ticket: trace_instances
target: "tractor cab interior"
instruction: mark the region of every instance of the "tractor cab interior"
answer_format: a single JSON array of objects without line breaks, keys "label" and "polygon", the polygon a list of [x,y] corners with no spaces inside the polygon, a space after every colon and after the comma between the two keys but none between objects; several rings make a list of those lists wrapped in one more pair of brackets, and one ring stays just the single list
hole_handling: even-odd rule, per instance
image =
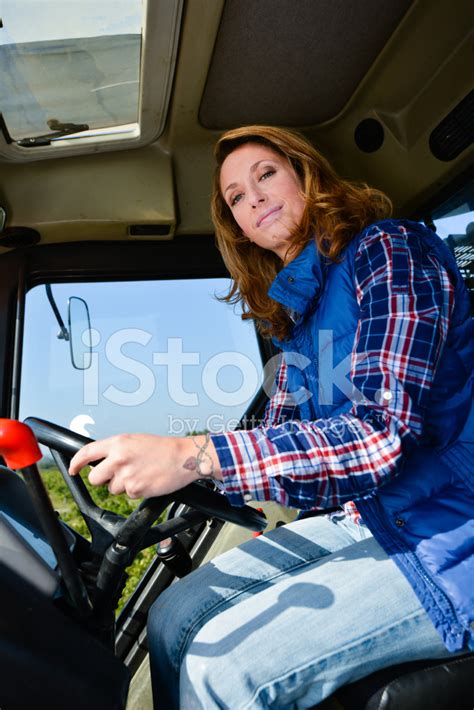
[{"label": "tractor cab interior", "polygon": [[[0,559],[5,619],[2,663],[8,663],[0,699],[1,708],[23,708],[40,699],[49,707],[152,708],[147,665],[146,617],[153,600],[178,577],[253,534],[291,519],[295,513],[274,507],[234,509],[212,485],[194,484],[170,497],[114,504],[67,473],[69,459],[85,442],[131,429],[170,435],[253,426],[263,412],[267,398],[264,385],[276,350],[240,314],[216,300],[228,287],[228,274],[216,246],[209,210],[215,141],[224,130],[251,123],[291,127],[304,133],[344,177],[382,189],[393,202],[395,216],[419,220],[437,231],[453,252],[474,301],[474,89],[472,84],[474,5],[468,0],[191,0],[84,0],[80,2],[4,0],[0,28],[0,447]],[[349,709],[472,708],[473,655],[456,659],[394,667],[340,690],[324,707]],[[42,461],[10,462],[8,421],[26,421],[41,446]],[[171,374],[180,361],[185,384],[177,390]],[[222,352],[239,352],[229,369],[219,357]]]}]

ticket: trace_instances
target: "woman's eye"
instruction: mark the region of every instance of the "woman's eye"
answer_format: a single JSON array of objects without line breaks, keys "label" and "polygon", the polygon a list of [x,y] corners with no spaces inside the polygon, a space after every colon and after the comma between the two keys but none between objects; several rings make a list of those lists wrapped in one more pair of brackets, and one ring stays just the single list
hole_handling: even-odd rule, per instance
[{"label": "woman's eye", "polygon": [[260,176],[260,181],[264,180],[273,175],[276,171],[274,169],[270,169],[266,171]]},{"label": "woman's eye", "polygon": [[236,205],[241,199],[242,197],[242,193],[238,193],[238,194],[232,197],[230,202],[231,206],[232,207]]}]

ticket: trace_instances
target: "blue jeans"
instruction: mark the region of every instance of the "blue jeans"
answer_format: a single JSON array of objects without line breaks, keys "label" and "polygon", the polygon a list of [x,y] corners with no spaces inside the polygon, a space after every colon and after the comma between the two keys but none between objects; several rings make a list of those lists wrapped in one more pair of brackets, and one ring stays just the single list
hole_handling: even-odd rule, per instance
[{"label": "blue jeans", "polygon": [[365,528],[346,521],[318,517],[300,520],[272,531],[222,555],[166,590],[153,605],[150,614],[148,632],[155,709],[180,707],[184,710],[219,708],[308,708],[328,697],[339,687],[387,666],[411,660],[445,657],[449,654],[406,579]]}]

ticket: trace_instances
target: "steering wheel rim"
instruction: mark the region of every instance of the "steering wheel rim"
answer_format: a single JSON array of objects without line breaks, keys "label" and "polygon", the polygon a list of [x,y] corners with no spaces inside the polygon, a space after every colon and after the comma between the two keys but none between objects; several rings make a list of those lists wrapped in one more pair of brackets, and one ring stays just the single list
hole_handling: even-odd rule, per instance
[{"label": "steering wheel rim", "polygon": [[[236,524],[256,532],[262,532],[267,524],[264,514],[250,506],[232,507],[224,495],[211,490],[198,483],[193,483],[167,496],[144,499],[136,510],[126,519],[109,513],[95,504],[80,476],[75,476],[66,481],[78,507],[85,519],[92,517],[104,524],[115,540],[119,539],[121,543],[125,543],[124,534],[128,528],[132,535],[143,535],[142,525],[149,529],[160,513],[156,510],[164,510],[173,499],[203,513],[208,517],[215,518]],[[53,451],[59,452],[62,456],[71,457],[81,448],[93,440],[46,420],[35,417],[28,417],[24,421],[33,431],[39,443],[49,447]],[[121,518],[122,524],[116,519]]]}]

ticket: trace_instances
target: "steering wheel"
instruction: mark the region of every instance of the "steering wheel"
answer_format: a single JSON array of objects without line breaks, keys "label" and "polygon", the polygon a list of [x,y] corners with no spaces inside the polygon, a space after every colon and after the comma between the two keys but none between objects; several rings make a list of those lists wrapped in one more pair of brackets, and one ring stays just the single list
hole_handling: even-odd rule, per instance
[{"label": "steering wheel", "polygon": [[[210,517],[233,523],[258,532],[263,530],[267,523],[265,516],[260,512],[248,506],[232,507],[225,496],[198,483],[194,483],[169,495],[143,500],[128,518],[105,510],[95,504],[80,476],[71,477],[68,472],[70,459],[79,449],[93,440],[73,432],[63,427],[39,418],[29,417],[23,422],[32,429],[39,443],[48,446],[59,469],[92,535],[92,544],[95,552],[102,555],[113,540],[121,546],[138,550],[147,547]],[[179,517],[150,528],[172,500],[194,509]]]},{"label": "steering wheel", "polygon": [[[79,449],[92,440],[44,420],[31,417],[22,424],[15,420],[0,419],[0,452],[9,467],[21,470],[29,493],[45,533],[56,558],[73,615],[78,615],[98,637],[113,645],[114,641],[114,610],[126,579],[125,569],[133,560],[139,550],[166,539],[180,532],[202,524],[209,518],[217,518],[244,526],[257,532],[266,528],[266,517],[258,511],[247,506],[233,508],[224,496],[196,482],[170,495],[143,500],[128,518],[100,508],[92,499],[80,476],[71,477],[68,470],[71,456]],[[49,447],[56,463],[91,533],[92,539],[90,544],[77,537],[78,548],[77,555],[72,553],[62,526],[54,510],[36,465],[41,456],[37,441]],[[172,500],[182,504],[180,514],[158,525],[152,526]]]},{"label": "steering wheel", "polygon": [[[200,483],[194,483],[169,495],[143,500],[128,518],[99,507],[93,500],[80,476],[71,477],[68,470],[71,457],[83,446],[93,440],[40,418],[29,417],[24,422],[34,433],[38,442],[50,448],[53,458],[63,477],[91,533],[91,541],[88,554],[92,568],[92,586],[88,593],[83,584],[84,564],[79,572],[41,481],[37,483],[34,495],[42,497],[42,501],[36,501],[42,524],[48,533],[71,598],[84,615],[90,615],[108,631],[115,607],[126,577],[125,570],[139,551],[179,533],[201,524],[210,518],[217,518],[260,532],[266,527],[267,521],[262,513],[248,506],[232,507],[225,496]],[[172,501],[179,503],[181,512],[172,519],[153,525]],[[108,626],[103,620],[109,618]]]}]

